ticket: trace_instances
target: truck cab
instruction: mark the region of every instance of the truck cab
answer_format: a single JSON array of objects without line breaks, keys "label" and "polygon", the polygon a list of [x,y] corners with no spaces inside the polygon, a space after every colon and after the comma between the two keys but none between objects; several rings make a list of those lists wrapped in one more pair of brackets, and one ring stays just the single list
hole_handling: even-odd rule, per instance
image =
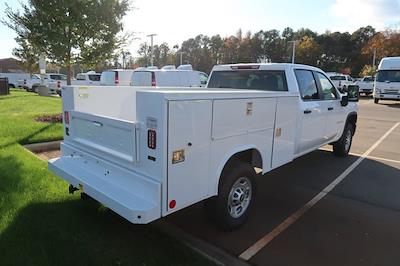
[{"label": "truck cab", "polygon": [[373,98],[374,96],[374,101],[377,105],[380,100],[400,100],[400,57],[386,57],[381,60],[379,65],[374,85]]},{"label": "truck cab", "polygon": [[356,130],[358,93],[349,88],[349,94],[340,94],[323,70],[309,66],[288,64],[237,64],[214,66],[206,88],[155,87],[97,86],[74,86],[62,88],[63,103],[64,139],[61,145],[61,157],[49,161],[49,169],[69,183],[71,193],[79,190],[100,202],[133,223],[147,224],[203,200],[207,200],[207,208],[221,230],[234,230],[245,222],[255,199],[256,175],[254,168],[259,168],[264,174],[324,145],[332,144],[335,155],[346,156],[350,150],[353,136]]}]

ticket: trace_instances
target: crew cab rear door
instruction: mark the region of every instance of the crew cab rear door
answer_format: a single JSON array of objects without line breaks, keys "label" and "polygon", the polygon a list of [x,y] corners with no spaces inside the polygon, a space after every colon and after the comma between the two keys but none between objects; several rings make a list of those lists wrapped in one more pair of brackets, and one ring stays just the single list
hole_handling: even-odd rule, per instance
[{"label": "crew cab rear door", "polygon": [[319,146],[325,142],[324,138],[325,132],[325,118],[322,111],[321,101],[318,88],[317,82],[312,71],[303,69],[296,69],[295,73],[301,97],[300,104],[300,117],[299,132],[297,139],[296,153],[297,155],[305,153]]},{"label": "crew cab rear door", "polygon": [[325,118],[325,124],[326,122],[324,137],[326,142],[335,139],[341,132],[344,126],[343,107],[341,106],[339,94],[335,87],[323,73],[319,72],[314,72],[318,84],[321,101],[320,102],[321,109],[321,113]]}]

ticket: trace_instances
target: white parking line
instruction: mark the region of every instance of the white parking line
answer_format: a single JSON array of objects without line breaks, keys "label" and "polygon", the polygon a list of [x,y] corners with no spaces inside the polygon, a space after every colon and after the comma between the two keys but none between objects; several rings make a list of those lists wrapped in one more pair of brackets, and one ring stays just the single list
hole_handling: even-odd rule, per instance
[{"label": "white parking line", "polygon": [[[387,159],[387,158],[372,156],[368,155],[366,158],[379,161],[384,161],[394,163],[400,164],[400,160]],[[332,149],[325,148],[321,148],[318,150],[332,152]],[[349,153],[349,155],[355,156],[359,157],[363,155],[361,154],[353,153]]]},{"label": "white parking line", "polygon": [[331,191],[359,165],[371,152],[375,150],[378,145],[394,130],[400,125],[400,122],[398,122],[390,129],[377,141],[364,153],[354,162],[341,174],[331,183],[312,199],[298,210],[286,219],[269,233],[260,239],[246,250],[238,256],[242,259],[247,260],[250,259],[263,248],[286,229],[300,218],[309,210],[328,194]]}]

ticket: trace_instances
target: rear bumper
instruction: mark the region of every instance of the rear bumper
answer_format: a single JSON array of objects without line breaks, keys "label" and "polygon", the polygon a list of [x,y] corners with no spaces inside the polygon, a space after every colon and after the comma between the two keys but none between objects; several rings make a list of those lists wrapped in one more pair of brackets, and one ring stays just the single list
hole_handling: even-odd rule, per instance
[{"label": "rear bumper", "polygon": [[400,94],[385,94],[379,93],[381,94],[375,94],[374,97],[375,98],[383,100],[387,99],[388,100],[400,100]]},{"label": "rear bumper", "polygon": [[161,217],[161,184],[134,172],[99,159],[93,156],[77,150],[68,145],[62,144],[62,157],[50,160],[48,164],[49,170],[62,178],[75,187],[82,189],[84,192],[114,211],[126,219],[133,223],[140,224],[145,224],[155,220]]}]

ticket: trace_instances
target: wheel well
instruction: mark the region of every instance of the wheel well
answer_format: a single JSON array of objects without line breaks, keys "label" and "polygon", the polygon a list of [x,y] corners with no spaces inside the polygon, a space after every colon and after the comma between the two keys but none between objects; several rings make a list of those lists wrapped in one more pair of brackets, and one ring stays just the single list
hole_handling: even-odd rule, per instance
[{"label": "wheel well", "polygon": [[225,173],[224,172],[224,171],[229,170],[232,166],[233,165],[239,161],[248,163],[253,167],[262,168],[263,166],[262,161],[262,157],[259,151],[258,150],[253,148],[254,149],[250,149],[236,153],[236,154],[232,155],[226,163],[223,169],[221,174]]},{"label": "wheel well", "polygon": [[349,123],[353,124],[354,128],[354,133],[356,129],[357,119],[357,113],[352,113],[350,114],[349,115],[347,119],[346,124]]}]

